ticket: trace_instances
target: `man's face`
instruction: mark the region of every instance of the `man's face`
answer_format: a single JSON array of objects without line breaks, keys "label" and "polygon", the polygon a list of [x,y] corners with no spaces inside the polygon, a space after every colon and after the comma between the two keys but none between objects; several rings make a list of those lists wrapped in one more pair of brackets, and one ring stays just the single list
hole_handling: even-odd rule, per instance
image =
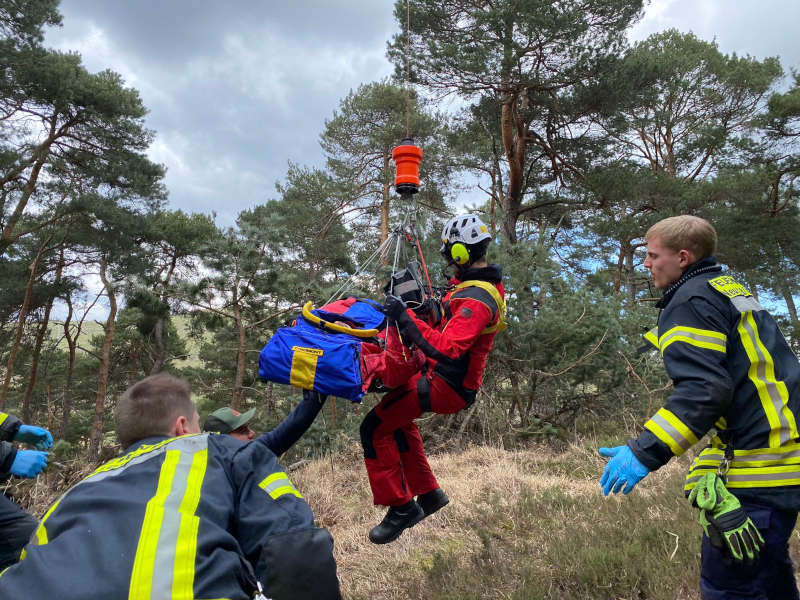
[{"label": "man's face", "polygon": [[250,428],[249,424],[245,424],[230,432],[229,435],[234,438],[246,442],[252,440],[256,433]]},{"label": "man's face", "polygon": [[647,242],[647,254],[644,264],[645,268],[649,269],[656,288],[662,290],[667,288],[678,280],[689,265],[693,262],[692,257],[688,250],[675,251],[663,245],[659,236],[654,236]]}]

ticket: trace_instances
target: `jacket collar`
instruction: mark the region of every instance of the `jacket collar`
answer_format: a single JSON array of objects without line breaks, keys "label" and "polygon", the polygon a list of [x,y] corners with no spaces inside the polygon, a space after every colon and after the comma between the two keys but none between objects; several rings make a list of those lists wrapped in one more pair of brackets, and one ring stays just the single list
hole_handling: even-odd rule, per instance
[{"label": "jacket collar", "polygon": [[679,288],[690,279],[696,276],[704,273],[721,271],[722,267],[716,263],[715,257],[711,256],[692,263],[684,272],[681,277],[666,290],[660,300],[656,303],[656,307],[660,308],[664,308],[669,302]]},{"label": "jacket collar", "polygon": [[491,283],[500,283],[502,280],[502,266],[495,264],[489,264],[489,266],[477,268],[469,268],[462,272],[456,277],[451,279],[450,283],[454,285],[469,280],[478,280],[487,281]]}]

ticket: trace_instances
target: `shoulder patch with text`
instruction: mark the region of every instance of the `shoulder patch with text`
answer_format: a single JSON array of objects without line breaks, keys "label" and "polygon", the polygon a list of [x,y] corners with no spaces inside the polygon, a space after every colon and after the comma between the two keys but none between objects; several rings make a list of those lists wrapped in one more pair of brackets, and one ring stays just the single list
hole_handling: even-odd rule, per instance
[{"label": "shoulder patch with text", "polygon": [[743,296],[747,297],[752,296],[748,289],[729,276],[720,276],[708,281],[708,283],[713,289],[731,299],[739,296]]}]

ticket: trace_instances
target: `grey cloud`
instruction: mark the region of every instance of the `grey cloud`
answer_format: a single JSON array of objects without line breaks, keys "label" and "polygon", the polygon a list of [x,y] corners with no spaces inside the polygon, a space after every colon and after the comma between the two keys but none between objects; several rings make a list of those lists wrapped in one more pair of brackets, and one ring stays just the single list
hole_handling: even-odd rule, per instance
[{"label": "grey cloud", "polygon": [[369,0],[354,2],[243,3],[234,11],[222,2],[136,2],[112,3],[83,0],[63,0],[64,28],[49,33],[46,42],[55,47],[80,51],[89,70],[108,68],[120,72],[129,84],[137,88],[150,112],[146,124],[158,133],[151,156],[168,167],[167,182],[172,207],[203,212],[217,211],[221,225],[231,223],[238,211],[275,196],[274,184],[284,176],[288,162],[321,165],[323,160],[317,137],[341,98],[360,84],[387,76],[392,70],[385,58],[385,46],[394,29],[391,4]]}]

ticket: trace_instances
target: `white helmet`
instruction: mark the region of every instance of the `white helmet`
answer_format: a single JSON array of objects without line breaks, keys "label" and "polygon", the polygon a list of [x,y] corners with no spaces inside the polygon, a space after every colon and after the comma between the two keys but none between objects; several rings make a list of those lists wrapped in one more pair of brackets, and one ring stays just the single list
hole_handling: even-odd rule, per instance
[{"label": "white helmet", "polygon": [[441,237],[442,243],[440,251],[447,261],[451,260],[457,264],[462,265],[467,264],[470,260],[468,246],[472,246],[486,240],[492,239],[487,227],[476,215],[469,214],[454,216],[446,222],[443,228]]}]

